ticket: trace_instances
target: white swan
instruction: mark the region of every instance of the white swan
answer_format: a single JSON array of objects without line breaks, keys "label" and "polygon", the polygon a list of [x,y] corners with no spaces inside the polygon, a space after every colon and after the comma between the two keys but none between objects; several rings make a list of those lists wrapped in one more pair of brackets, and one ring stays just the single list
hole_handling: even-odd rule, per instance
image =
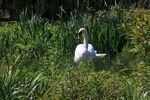
[{"label": "white swan", "polygon": [[75,50],[74,62],[77,63],[84,62],[82,61],[92,60],[93,61],[97,59],[95,58],[103,58],[103,57],[107,55],[105,54],[97,54],[92,45],[90,44],[88,44],[88,37],[87,30],[84,28],[80,28],[78,32],[78,36],[81,35],[83,36],[83,44],[81,44],[77,45],[76,49]]}]

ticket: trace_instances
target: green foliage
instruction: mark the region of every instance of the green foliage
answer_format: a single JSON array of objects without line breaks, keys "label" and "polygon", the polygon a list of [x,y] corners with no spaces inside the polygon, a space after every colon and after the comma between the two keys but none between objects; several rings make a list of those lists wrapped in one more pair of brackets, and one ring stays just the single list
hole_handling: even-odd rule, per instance
[{"label": "green foliage", "polygon": [[10,99],[15,100],[31,98],[35,98],[37,97],[32,95],[36,92],[36,94],[40,93],[40,90],[39,93],[37,87],[39,86],[41,79],[41,75],[42,75],[41,73],[37,75],[33,76],[34,75],[29,75],[28,72],[24,72],[21,70],[17,68],[11,66],[10,65],[7,69],[3,68],[0,69],[3,70],[2,74],[0,78],[0,95],[1,93],[0,97],[2,100],[6,100]]},{"label": "green foliage", "polygon": [[136,84],[132,84],[135,83],[136,79],[137,78],[132,78],[128,80],[127,81],[127,87],[125,91],[125,95],[127,96],[121,98],[121,99],[126,100],[142,100],[140,99],[148,100],[150,97],[146,94],[149,92],[144,91],[143,87],[142,86],[138,87],[137,86],[137,85],[141,85],[141,83]]},{"label": "green foliage", "polygon": [[[89,13],[82,15],[78,9],[71,13],[71,18],[67,21],[62,20],[62,14],[65,13],[62,7],[59,16],[61,20],[51,23],[41,17],[37,14],[30,17],[27,10],[25,10],[21,13],[19,22],[5,23],[0,26],[0,95],[0,99],[6,100],[10,99],[14,100],[19,99],[45,99],[43,100],[52,99],[97,99],[112,100],[116,99],[123,100],[148,100],[150,97],[150,83],[149,50],[149,10],[140,9],[131,9],[133,10],[122,9],[116,6],[117,7],[112,7],[107,11],[100,11],[93,15]],[[75,66],[73,62],[73,56],[76,45],[82,41],[76,39],[76,31],[81,27],[86,27],[89,33],[89,40],[98,51],[108,53],[108,58],[98,60],[98,65],[94,67],[91,63],[87,63]]]},{"label": "green foliage", "polygon": [[125,25],[123,22],[122,27],[124,31],[125,31],[128,36],[128,37],[130,40],[129,45],[131,45],[130,48],[131,46],[130,50],[131,48],[131,52],[141,53],[143,52],[144,54],[148,54],[150,50],[150,42],[149,44],[150,38],[150,18],[149,14],[150,14],[149,10],[139,9],[134,10],[129,11],[128,15],[127,13],[127,20],[128,20]]}]

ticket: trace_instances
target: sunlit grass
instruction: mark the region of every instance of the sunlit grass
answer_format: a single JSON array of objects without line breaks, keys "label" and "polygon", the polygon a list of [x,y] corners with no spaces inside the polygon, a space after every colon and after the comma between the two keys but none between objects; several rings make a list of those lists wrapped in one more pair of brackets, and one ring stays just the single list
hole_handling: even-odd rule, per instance
[{"label": "sunlit grass", "polygon": [[[94,17],[90,14],[79,14],[77,11],[73,12],[71,18],[67,21],[59,20],[61,21],[50,23],[37,15],[35,15],[30,18],[27,15],[27,11],[22,12],[20,16],[20,21],[18,22],[7,23],[0,26],[0,95],[0,99],[8,100],[9,99],[52,99],[111,99],[134,100],[148,100],[150,97],[150,76],[149,51],[143,51],[148,49],[141,49],[137,41],[138,39],[133,35],[129,37],[129,33],[134,29],[134,21],[128,19],[129,15],[123,16],[128,13],[123,9],[118,10],[117,8],[113,7],[108,11],[98,12]],[[82,64],[78,66],[74,65],[73,60],[74,50],[77,44],[81,42],[76,39],[76,31],[81,27],[86,27],[89,33],[89,40],[94,46],[98,52],[105,52],[109,55],[106,58],[98,60],[98,65],[95,66],[91,63]],[[135,28],[137,32],[143,32],[143,27],[141,28],[139,24],[142,21],[139,21],[137,26],[140,27],[139,30]],[[149,23],[145,30],[145,34],[149,33],[148,26],[149,28]],[[129,23],[133,24],[133,28],[128,26]],[[146,42],[149,35],[143,35],[142,37],[146,36]],[[149,22],[148,18],[146,22],[150,23]],[[142,50],[138,53],[137,50]],[[131,29],[129,31],[126,29]],[[128,24],[125,22],[128,21]],[[140,17],[141,19],[144,17]],[[142,45],[143,47],[146,45]]]}]

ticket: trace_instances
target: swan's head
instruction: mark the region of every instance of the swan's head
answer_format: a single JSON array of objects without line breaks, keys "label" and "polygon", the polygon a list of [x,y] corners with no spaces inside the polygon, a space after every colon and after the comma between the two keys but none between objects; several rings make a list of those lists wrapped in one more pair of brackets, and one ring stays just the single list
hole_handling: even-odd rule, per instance
[{"label": "swan's head", "polygon": [[78,35],[78,39],[80,35],[83,34],[87,33],[87,30],[84,28],[80,28],[77,34]]}]

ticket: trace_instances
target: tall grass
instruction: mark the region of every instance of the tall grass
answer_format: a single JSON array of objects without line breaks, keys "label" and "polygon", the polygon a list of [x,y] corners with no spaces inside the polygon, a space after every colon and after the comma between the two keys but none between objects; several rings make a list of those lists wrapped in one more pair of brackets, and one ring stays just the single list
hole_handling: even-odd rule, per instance
[{"label": "tall grass", "polygon": [[35,89],[39,86],[41,79],[41,75],[43,74],[35,75],[35,76],[27,74],[29,72],[27,72],[29,70],[26,70],[26,72],[25,72],[15,67],[10,66],[8,69],[4,68],[2,68],[3,72],[1,72],[2,74],[0,78],[1,78],[0,83],[0,94],[1,94],[0,98],[3,100],[13,99],[11,100],[18,99],[16,100],[23,99],[35,98],[37,97],[32,95],[36,92],[37,93],[38,93],[38,89]]},{"label": "tall grass", "polygon": [[[28,16],[28,12],[29,11],[25,10],[21,13],[19,22],[10,23],[0,26],[0,88],[0,99],[8,100],[9,99],[79,99],[120,99],[124,100],[133,99],[150,99],[150,90],[149,86],[150,84],[149,80],[150,76],[149,57],[147,56],[149,52],[146,47],[150,44],[143,44],[139,45],[138,35],[142,33],[141,37],[142,36],[147,43],[149,35],[149,17],[145,17],[147,19],[143,20],[143,16],[139,18],[140,20],[139,22],[134,19],[134,17],[130,18],[130,15],[137,17],[139,15],[136,16],[126,9],[122,9],[117,7],[112,7],[107,11],[100,11],[93,15],[90,13],[82,14],[78,9],[71,13],[71,18],[67,21],[61,19],[63,14],[65,12],[62,6],[59,16],[60,16],[60,20],[49,24],[49,22],[38,15]],[[89,37],[89,41],[99,53],[104,52],[109,55],[104,59],[99,60],[99,64],[98,66],[100,70],[96,70],[92,64],[88,63],[74,67],[73,60],[74,50],[77,44],[83,41],[81,40],[76,40],[76,33],[80,27],[85,27],[88,31]],[[136,52],[135,48],[141,50],[142,52]],[[147,23],[145,24],[141,26],[141,22]],[[144,13],[146,16],[150,13]],[[134,25],[138,25],[135,28]],[[145,53],[143,56],[143,51]],[[133,34],[129,34],[133,32]]]}]

